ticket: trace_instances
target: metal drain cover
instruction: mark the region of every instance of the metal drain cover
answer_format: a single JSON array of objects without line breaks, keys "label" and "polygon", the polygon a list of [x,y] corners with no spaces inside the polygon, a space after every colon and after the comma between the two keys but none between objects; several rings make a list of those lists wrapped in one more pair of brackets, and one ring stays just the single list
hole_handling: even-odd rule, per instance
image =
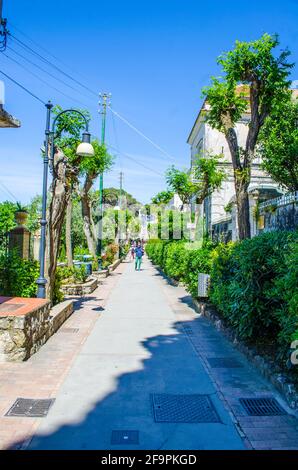
[{"label": "metal drain cover", "polygon": [[276,416],[288,414],[285,411],[274,398],[241,398],[239,400],[241,404],[249,416]]},{"label": "metal drain cover", "polygon": [[212,369],[213,368],[240,368],[244,366],[237,360],[231,357],[215,357],[213,358],[207,358],[208,362]]},{"label": "metal drain cover", "polygon": [[79,332],[79,328],[70,328],[64,327],[66,328],[61,328],[60,331],[62,333],[77,333]]},{"label": "metal drain cover", "polygon": [[184,333],[189,336],[194,335],[194,333],[191,327],[189,326],[184,325],[183,328],[182,327]]},{"label": "metal drain cover", "polygon": [[113,430],[111,436],[111,444],[114,445],[121,445],[123,444],[128,445],[139,444],[139,431],[117,430]]},{"label": "metal drain cover", "polygon": [[26,417],[43,417],[47,415],[49,410],[53,403],[54,403],[55,399],[30,399],[18,398],[13,405],[6,414],[5,416]]},{"label": "metal drain cover", "polygon": [[151,395],[154,418],[155,422],[182,423],[216,423],[221,421],[213,404],[209,396],[207,395],[180,395],[158,394],[153,394]]}]

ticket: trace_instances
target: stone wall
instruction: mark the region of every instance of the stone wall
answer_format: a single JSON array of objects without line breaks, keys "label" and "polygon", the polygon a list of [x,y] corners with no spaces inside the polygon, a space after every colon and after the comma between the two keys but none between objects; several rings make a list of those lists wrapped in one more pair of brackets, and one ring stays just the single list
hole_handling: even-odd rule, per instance
[{"label": "stone wall", "polygon": [[[62,302],[56,306],[51,310],[49,302],[38,299],[19,299],[9,298],[3,301],[3,297],[1,305],[7,305],[7,313],[1,313],[0,320],[0,362],[13,361],[22,361],[26,360],[34,354],[59,328],[64,322],[73,312],[73,305],[71,301]],[[15,305],[16,300],[25,302],[14,312],[9,312],[9,305]],[[26,300],[30,308],[26,307]]]}]

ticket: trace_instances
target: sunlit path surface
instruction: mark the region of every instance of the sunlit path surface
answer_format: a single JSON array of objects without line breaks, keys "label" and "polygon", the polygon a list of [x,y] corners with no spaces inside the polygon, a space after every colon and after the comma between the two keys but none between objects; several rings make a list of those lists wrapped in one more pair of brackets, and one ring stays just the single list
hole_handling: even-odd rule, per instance
[{"label": "sunlit path surface", "polygon": [[[197,316],[180,295],[180,289],[169,299],[166,292],[166,283],[149,262],[145,261],[142,271],[136,272],[130,263],[110,296],[107,306],[79,354],[56,397],[56,402],[38,429],[38,434],[31,443],[31,449],[115,449],[119,448],[164,449],[243,449],[244,445],[233,424],[199,358],[179,324],[180,320],[193,321]],[[152,394],[189,395],[208,395],[213,407],[213,423],[187,423],[155,422],[152,405]],[[117,444],[119,437],[114,431],[139,431],[131,436],[124,436],[123,444]],[[129,439],[137,439],[139,444],[129,444]]]}]

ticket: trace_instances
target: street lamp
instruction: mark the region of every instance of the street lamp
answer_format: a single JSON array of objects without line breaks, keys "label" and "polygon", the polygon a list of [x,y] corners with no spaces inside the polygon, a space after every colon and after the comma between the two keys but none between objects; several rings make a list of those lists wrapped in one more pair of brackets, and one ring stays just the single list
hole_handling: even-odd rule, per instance
[{"label": "street lamp", "polygon": [[[46,298],[46,285],[47,281],[45,277],[45,257],[46,235],[46,230],[47,222],[46,217],[47,201],[48,169],[49,165],[53,165],[55,151],[54,142],[55,129],[57,121],[62,114],[69,113],[77,113],[85,120],[85,130],[82,134],[82,142],[78,145],[76,153],[79,156],[86,157],[90,157],[94,156],[94,149],[91,143],[91,136],[89,132],[88,120],[87,119],[82,112],[74,109],[70,109],[62,111],[56,115],[51,125],[51,112],[53,105],[50,101],[45,105],[47,110],[46,119],[45,142],[45,148],[43,172],[42,208],[41,227],[40,252],[39,259],[40,257],[40,272],[39,277],[36,282],[38,286],[37,295],[38,298]],[[50,157],[49,154],[49,148],[50,150]]]}]

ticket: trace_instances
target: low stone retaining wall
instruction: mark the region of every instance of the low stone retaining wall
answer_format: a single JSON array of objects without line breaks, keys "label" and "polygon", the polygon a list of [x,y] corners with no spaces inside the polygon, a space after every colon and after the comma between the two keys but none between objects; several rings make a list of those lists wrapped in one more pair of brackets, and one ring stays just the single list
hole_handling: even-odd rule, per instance
[{"label": "low stone retaining wall", "polygon": [[71,301],[62,302],[50,310],[50,301],[39,299],[11,298],[0,298],[0,362],[14,361],[18,362],[26,360],[34,354],[59,328],[64,322],[73,312],[73,305]]},{"label": "low stone retaining wall", "polygon": [[72,314],[74,310],[73,306],[73,302],[71,300],[67,300],[60,303],[53,307],[50,311],[50,336],[54,334],[62,325]]},{"label": "low stone retaining wall", "polygon": [[298,391],[295,385],[291,381],[288,375],[280,370],[276,365],[274,361],[259,355],[256,349],[252,346],[247,346],[241,341],[239,339],[236,334],[231,328],[227,327],[214,306],[210,303],[193,299],[194,306],[197,312],[211,321],[215,325],[216,329],[224,334],[227,339],[231,341],[239,351],[243,353],[248,359],[261,373],[283,396],[291,409],[298,409]]},{"label": "low stone retaining wall", "polygon": [[116,260],[113,264],[111,264],[108,268],[109,273],[113,271],[120,265],[121,261],[121,259]]},{"label": "low stone retaining wall", "polygon": [[91,277],[87,282],[80,284],[66,284],[61,286],[61,291],[66,295],[72,295],[81,296],[85,295],[90,294],[96,289],[98,285],[98,281],[96,277]]},{"label": "low stone retaining wall", "polygon": [[105,270],[98,271],[94,271],[92,272],[92,276],[96,277],[99,282],[100,280],[105,278],[108,277],[109,273],[109,270],[107,269],[103,269]]}]

